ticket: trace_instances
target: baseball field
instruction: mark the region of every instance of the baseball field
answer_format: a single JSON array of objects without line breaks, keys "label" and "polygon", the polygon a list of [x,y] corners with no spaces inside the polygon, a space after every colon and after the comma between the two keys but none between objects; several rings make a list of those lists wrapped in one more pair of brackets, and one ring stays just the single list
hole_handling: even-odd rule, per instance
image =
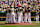
[{"label": "baseball field", "polygon": [[32,24],[27,23],[23,23],[17,24],[19,23],[13,24],[5,24],[5,21],[0,21],[0,27],[40,27],[40,20],[39,23],[35,23],[35,21],[32,21]]}]

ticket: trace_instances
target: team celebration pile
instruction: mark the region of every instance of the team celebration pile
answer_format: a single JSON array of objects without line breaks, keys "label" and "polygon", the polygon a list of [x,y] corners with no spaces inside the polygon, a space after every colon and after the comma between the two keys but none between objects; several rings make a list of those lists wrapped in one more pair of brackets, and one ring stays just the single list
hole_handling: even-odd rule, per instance
[{"label": "team celebration pile", "polygon": [[[2,7],[2,9],[3,11],[0,12],[4,12],[5,11],[6,12],[6,20],[5,20],[5,24],[8,23],[10,24],[10,23],[30,23],[31,25],[32,21],[31,21],[31,12],[35,12],[36,11],[36,16],[35,16],[36,17],[36,23],[39,23],[40,0],[13,0],[13,1],[11,1],[9,0],[8,5],[7,5],[7,1],[5,2],[7,6],[6,7],[4,6],[4,7]],[[4,0],[3,2],[1,2],[3,6],[4,4],[3,2],[6,1]],[[0,7],[1,8],[1,6]],[[11,3],[10,3],[11,2]],[[0,4],[1,5],[1,4]],[[27,22],[28,21],[28,22]]]}]

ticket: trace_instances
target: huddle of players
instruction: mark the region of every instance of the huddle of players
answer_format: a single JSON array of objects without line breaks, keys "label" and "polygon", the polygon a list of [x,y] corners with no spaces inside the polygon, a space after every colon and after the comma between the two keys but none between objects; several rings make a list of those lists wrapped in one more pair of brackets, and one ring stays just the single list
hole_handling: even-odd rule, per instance
[{"label": "huddle of players", "polygon": [[[22,9],[18,9],[17,13],[15,10],[14,12],[14,9],[10,10],[8,10],[6,15],[6,19],[5,23],[19,23],[23,22],[21,23],[25,22],[26,24],[28,19],[28,23],[32,24],[30,23],[32,23],[31,20],[31,14],[30,10],[25,10],[25,11],[23,16],[23,13],[24,12],[20,10]],[[36,23],[39,23],[39,14],[37,12],[36,19]],[[24,16],[24,21],[23,21],[23,17]],[[18,16],[18,21],[17,19]]]}]

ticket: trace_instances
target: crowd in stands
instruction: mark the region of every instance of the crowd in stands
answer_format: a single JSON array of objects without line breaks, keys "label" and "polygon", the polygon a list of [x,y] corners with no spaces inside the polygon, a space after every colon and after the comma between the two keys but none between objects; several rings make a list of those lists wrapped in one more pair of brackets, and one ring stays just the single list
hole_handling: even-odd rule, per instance
[{"label": "crowd in stands", "polygon": [[40,0],[12,0],[14,1],[10,0],[8,1],[6,0],[1,0],[0,3],[0,13],[5,13],[7,9],[11,9],[14,8],[15,10],[22,9],[20,10],[24,12],[26,10],[30,10],[34,12],[37,10],[40,11]]}]

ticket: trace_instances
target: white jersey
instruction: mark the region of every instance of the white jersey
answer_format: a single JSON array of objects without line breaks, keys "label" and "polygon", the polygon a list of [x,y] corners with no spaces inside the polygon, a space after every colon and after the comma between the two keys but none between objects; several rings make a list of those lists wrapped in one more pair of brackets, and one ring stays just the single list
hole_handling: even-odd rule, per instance
[{"label": "white jersey", "polygon": [[21,12],[20,15],[21,19],[23,15]]},{"label": "white jersey", "polygon": [[12,15],[15,19],[15,13],[12,13]]},{"label": "white jersey", "polygon": [[20,23],[23,15],[21,12],[18,12],[18,23]]},{"label": "white jersey", "polygon": [[31,18],[31,13],[28,13],[28,18]]},{"label": "white jersey", "polygon": [[25,13],[24,16],[25,14],[24,22],[27,22],[27,18],[29,23],[31,23],[31,13]]},{"label": "white jersey", "polygon": [[10,13],[7,13],[6,15],[6,19],[5,23],[7,23],[9,21],[10,17]]},{"label": "white jersey", "polygon": [[25,14],[25,18],[30,18],[31,17],[31,13],[25,13],[24,16]]},{"label": "white jersey", "polygon": [[32,22],[31,21],[31,13],[28,13],[28,21],[31,25]]},{"label": "white jersey", "polygon": [[23,15],[20,11],[18,14],[18,17],[23,17],[20,15]]},{"label": "white jersey", "polygon": [[11,13],[11,16],[13,23],[16,22],[15,18],[16,14],[15,13]]},{"label": "white jersey", "polygon": [[25,18],[27,18],[27,13],[23,14],[25,15]]}]

